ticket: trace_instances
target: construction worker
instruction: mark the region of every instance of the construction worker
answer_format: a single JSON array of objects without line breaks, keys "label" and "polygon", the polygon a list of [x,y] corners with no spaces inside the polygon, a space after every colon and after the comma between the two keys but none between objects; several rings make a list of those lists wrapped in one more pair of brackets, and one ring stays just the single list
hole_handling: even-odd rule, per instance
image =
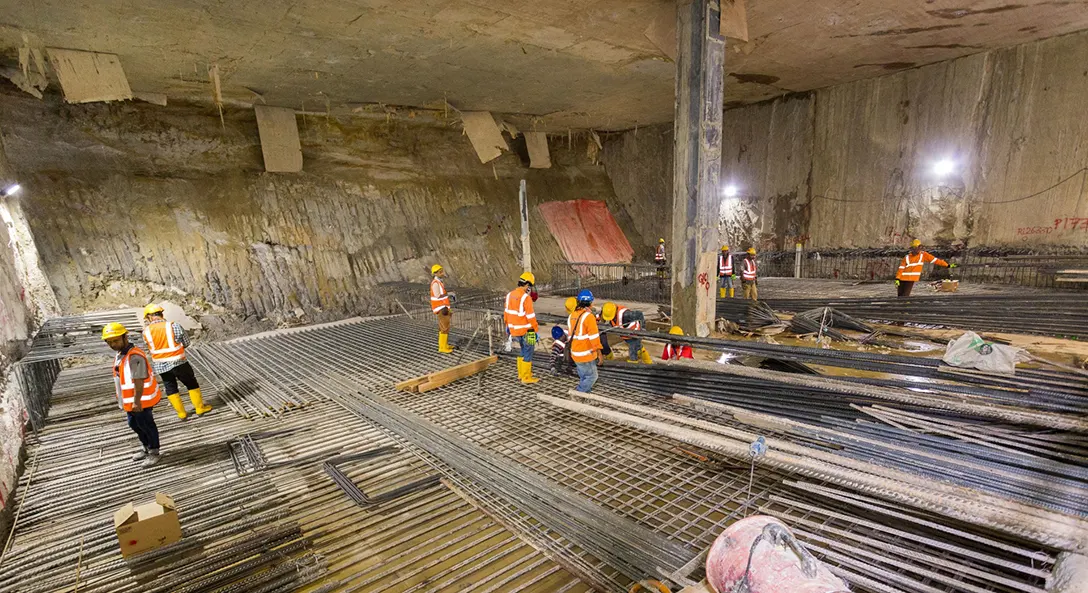
[{"label": "construction worker", "polygon": [[537,383],[539,379],[532,377],[532,361],[537,339],[538,324],[534,309],[533,301],[530,294],[535,284],[535,276],[530,272],[525,272],[519,278],[516,289],[507,294],[505,303],[504,318],[509,334],[518,340],[520,347],[520,355],[517,360],[519,378],[522,383],[527,384]]},{"label": "construction worker", "polygon": [[955,267],[955,264],[950,264],[922,250],[920,240],[913,239],[910,250],[899,265],[895,282],[897,289],[897,297],[902,298],[909,297],[916,282],[920,280],[924,264],[931,263],[936,266],[951,268]]},{"label": "construction worker", "polygon": [[569,342],[569,333],[560,326],[557,325],[552,328],[552,332],[553,343],[551,351],[552,357],[552,374],[557,375],[568,370],[572,362],[569,356],[569,349],[566,347]]},{"label": "construction worker", "polygon": [[746,252],[746,256],[742,263],[742,286],[745,299],[758,300],[756,251],[754,247],[749,247]]},{"label": "construction worker", "polygon": [[[646,319],[642,312],[617,305],[608,301],[602,308],[601,317],[613,327],[617,327],[635,330],[642,330]],[[640,338],[636,336],[623,336],[629,350],[628,361],[633,362],[641,361],[646,364],[652,363],[649,353],[644,349]]]},{"label": "construction worker", "polygon": [[[661,359],[666,360],[678,360],[681,358],[693,359],[693,353],[692,348],[689,344],[685,344],[681,342],[669,342],[664,346]],[[672,326],[669,331],[670,335],[680,336],[684,335],[682,328],[678,326]]]},{"label": "construction worker", "polygon": [[601,350],[601,343],[596,320],[592,307],[593,295],[589,290],[581,290],[577,296],[576,310],[568,318],[568,327],[571,335],[570,346],[570,355],[575,364],[579,378],[579,382],[576,390],[580,392],[589,392],[596,382],[598,377],[597,364],[602,359]]},{"label": "construction worker", "polygon": [[657,267],[656,270],[659,282],[667,276],[667,261],[665,243],[664,238],[659,238],[659,242],[655,251],[654,260]]},{"label": "construction worker", "polygon": [[718,273],[720,281],[719,298],[726,298],[728,288],[728,298],[734,298],[734,280],[736,276],[733,263],[733,259],[728,245],[721,246],[721,252],[718,257]]},{"label": "construction worker", "polygon": [[437,315],[439,332],[438,339],[438,353],[451,353],[454,349],[449,344],[449,335],[452,319],[451,298],[455,298],[452,294],[447,292],[441,279],[446,276],[443,266],[436,264],[431,267],[432,279],[430,286],[430,301],[433,313]]},{"label": "construction worker", "polygon": [[165,321],[162,307],[156,304],[149,304],[144,309],[144,318],[147,325],[143,332],[144,341],[150,352],[153,370],[158,374],[167,395],[168,400],[180,419],[187,419],[187,414],[180,396],[178,384],[179,380],[185,385],[196,415],[202,415],[213,408],[203,403],[200,387],[193,369],[186,359],[185,348],[189,346],[189,340],[184,330],[178,323]]},{"label": "construction worker", "polygon": [[102,338],[112,350],[117,351],[113,369],[116,393],[119,406],[126,412],[128,425],[137,435],[141,444],[141,449],[131,457],[135,461],[142,461],[142,467],[150,467],[160,461],[160,449],[159,433],[153,417],[152,408],[162,397],[146,354],[128,340],[128,330],[122,324],[114,322],[106,325],[102,331]]}]

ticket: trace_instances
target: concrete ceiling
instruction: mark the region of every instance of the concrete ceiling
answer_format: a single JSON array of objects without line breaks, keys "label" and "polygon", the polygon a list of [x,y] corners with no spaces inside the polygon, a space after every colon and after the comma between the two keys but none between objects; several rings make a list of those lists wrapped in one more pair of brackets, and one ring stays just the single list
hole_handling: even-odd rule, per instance
[{"label": "concrete ceiling", "polygon": [[[457,108],[536,116],[537,129],[562,130],[571,127],[620,129],[672,120],[673,65],[643,33],[653,19],[673,6],[669,0],[183,0],[148,2],[125,0],[0,0],[0,59],[6,67],[16,65],[20,46],[82,49],[118,54],[134,91],[166,93],[172,100],[211,100],[208,67],[218,63],[225,100],[244,103],[260,102],[315,111],[369,103],[440,108],[444,99]],[[748,0],[749,43],[730,42],[727,52],[726,106],[750,103],[790,92],[808,90],[1088,28],[1088,0]]]}]

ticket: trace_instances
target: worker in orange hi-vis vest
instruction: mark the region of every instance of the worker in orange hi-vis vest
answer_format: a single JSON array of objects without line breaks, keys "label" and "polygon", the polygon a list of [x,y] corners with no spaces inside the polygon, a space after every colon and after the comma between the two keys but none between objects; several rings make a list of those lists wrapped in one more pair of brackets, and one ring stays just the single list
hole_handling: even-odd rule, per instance
[{"label": "worker in orange hi-vis vest", "polygon": [[452,315],[451,302],[456,298],[454,294],[447,291],[442,280],[446,275],[443,266],[436,264],[431,267],[432,279],[430,285],[430,304],[433,312],[438,318],[438,353],[452,353],[454,348],[449,345],[449,333],[452,321]]},{"label": "worker in orange hi-vis vest", "polygon": [[189,346],[189,340],[184,330],[179,324],[165,320],[163,308],[156,304],[149,304],[144,308],[145,328],[142,335],[149,352],[153,370],[158,376],[165,390],[168,400],[181,420],[185,420],[188,416],[181,400],[178,383],[184,384],[195,412],[199,417],[213,408],[204,404],[199,384],[192,367],[186,359],[185,348]]},{"label": "worker in orange hi-vis vest", "polygon": [[571,336],[570,343],[570,355],[575,364],[579,380],[576,390],[585,393],[589,392],[596,383],[598,376],[597,363],[603,360],[601,353],[602,344],[600,338],[596,317],[592,309],[593,297],[591,291],[583,289],[578,294],[576,298],[577,303],[575,311],[568,316],[568,328]]},{"label": "worker in orange hi-vis vest", "polygon": [[734,280],[736,276],[732,254],[730,253],[728,244],[721,247],[721,252],[718,257],[718,274],[720,281],[719,298],[726,298],[727,294],[729,298],[734,298]]},{"label": "worker in orange hi-vis vest", "polygon": [[912,241],[910,250],[900,263],[896,276],[895,284],[897,288],[897,297],[902,298],[909,297],[916,282],[920,280],[925,263],[931,263],[936,266],[954,268],[957,264],[951,264],[932,255],[922,250],[921,241],[917,239]]},{"label": "worker in orange hi-vis vest", "polygon": [[131,457],[135,461],[142,461],[142,466],[149,467],[159,462],[160,458],[159,432],[153,417],[152,408],[160,400],[161,395],[147,356],[142,350],[128,340],[128,331],[122,324],[114,322],[106,325],[102,331],[102,338],[113,351],[117,352],[113,366],[116,394],[119,406],[126,412],[128,424],[137,435],[141,444],[141,449]]},{"label": "worker in orange hi-vis vest", "polygon": [[[664,346],[661,358],[664,360],[678,360],[682,358],[693,359],[693,352],[691,346],[681,341],[671,341]],[[672,326],[669,331],[669,335],[683,337],[684,335],[683,330],[678,326]]]},{"label": "worker in orange hi-vis vest", "polygon": [[535,276],[530,272],[525,272],[519,278],[516,289],[507,294],[505,302],[504,317],[508,333],[520,343],[520,355],[517,360],[519,380],[525,384],[531,384],[540,381],[532,376],[532,365],[533,355],[537,341],[538,324],[531,295],[532,290],[535,283]]},{"label": "worker in orange hi-vis vest", "polygon": [[749,247],[746,253],[746,257],[742,262],[742,286],[745,299],[754,300],[758,300],[758,279],[756,257],[756,251],[754,247]]}]

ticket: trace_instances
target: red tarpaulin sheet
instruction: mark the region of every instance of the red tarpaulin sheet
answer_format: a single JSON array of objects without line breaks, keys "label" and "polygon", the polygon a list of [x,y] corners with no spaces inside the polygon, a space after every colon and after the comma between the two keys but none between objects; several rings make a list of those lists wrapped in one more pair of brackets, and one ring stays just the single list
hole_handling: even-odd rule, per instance
[{"label": "red tarpaulin sheet", "polygon": [[633,249],[604,202],[589,200],[575,200],[560,202],[550,202],[542,204],[538,207],[555,239],[569,262],[603,263],[630,263],[633,257]]}]

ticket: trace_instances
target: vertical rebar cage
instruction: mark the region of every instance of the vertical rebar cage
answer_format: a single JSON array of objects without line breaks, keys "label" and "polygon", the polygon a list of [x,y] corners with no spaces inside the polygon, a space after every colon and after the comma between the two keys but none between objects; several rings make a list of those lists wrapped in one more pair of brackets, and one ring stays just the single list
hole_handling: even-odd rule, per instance
[{"label": "vertical rebar cage", "polygon": [[19,394],[24,404],[32,429],[36,433],[44,427],[46,418],[48,414],[51,394],[53,385],[61,369],[59,358],[29,362],[19,362],[13,365],[12,373],[17,383]]}]

